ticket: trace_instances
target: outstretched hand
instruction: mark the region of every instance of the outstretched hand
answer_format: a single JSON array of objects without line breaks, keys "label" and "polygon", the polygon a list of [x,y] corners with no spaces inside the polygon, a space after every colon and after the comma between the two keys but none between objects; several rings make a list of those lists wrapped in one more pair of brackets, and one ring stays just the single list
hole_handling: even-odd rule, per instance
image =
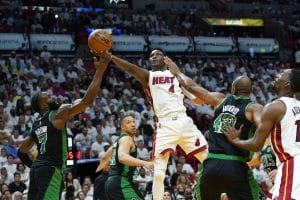
[{"label": "outstretched hand", "polygon": [[180,70],[179,68],[170,58],[165,56],[164,58],[164,62],[167,66],[170,71],[173,75],[176,75],[182,72]]},{"label": "outstretched hand", "polygon": [[150,171],[152,174],[154,171],[154,165],[153,161],[146,161],[144,165],[144,167]]},{"label": "outstretched hand", "polygon": [[233,144],[237,142],[237,141],[241,139],[240,138],[241,132],[244,125],[243,124],[239,127],[238,131],[234,126],[228,126],[224,127],[223,132],[225,135],[228,141]]},{"label": "outstretched hand", "polygon": [[111,61],[111,57],[112,57],[111,53],[107,52],[104,52],[102,53],[98,56],[97,57],[93,57],[94,61],[94,63],[96,70],[100,70],[105,71],[107,67],[109,62]]}]

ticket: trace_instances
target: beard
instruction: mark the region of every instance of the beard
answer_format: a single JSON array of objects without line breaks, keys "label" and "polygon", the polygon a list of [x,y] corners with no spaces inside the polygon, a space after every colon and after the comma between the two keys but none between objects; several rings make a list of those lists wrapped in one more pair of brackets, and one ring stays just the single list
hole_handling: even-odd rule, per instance
[{"label": "beard", "polygon": [[58,108],[62,105],[57,102],[51,102],[49,105],[49,109],[53,111],[58,110],[56,109],[60,109]]}]

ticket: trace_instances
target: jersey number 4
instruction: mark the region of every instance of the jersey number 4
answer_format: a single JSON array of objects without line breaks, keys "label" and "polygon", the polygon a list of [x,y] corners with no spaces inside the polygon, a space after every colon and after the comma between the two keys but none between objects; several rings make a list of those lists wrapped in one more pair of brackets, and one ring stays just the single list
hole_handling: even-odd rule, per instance
[{"label": "jersey number 4", "polygon": [[297,127],[296,140],[296,142],[300,142],[300,120],[297,120],[295,123]]},{"label": "jersey number 4", "polygon": [[169,89],[169,92],[174,93],[174,84],[172,84]]}]

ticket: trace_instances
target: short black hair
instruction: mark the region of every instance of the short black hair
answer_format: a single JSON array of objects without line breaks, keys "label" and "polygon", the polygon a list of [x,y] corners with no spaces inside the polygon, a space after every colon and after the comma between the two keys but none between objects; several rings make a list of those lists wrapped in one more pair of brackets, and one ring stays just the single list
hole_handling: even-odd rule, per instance
[{"label": "short black hair", "polygon": [[32,109],[36,112],[40,112],[39,104],[39,100],[40,92],[37,92],[31,99],[31,105]]},{"label": "short black hair", "polygon": [[121,117],[120,122],[120,124],[121,126],[125,118],[130,117],[135,118],[130,114],[126,114],[128,115],[123,115],[125,116]]},{"label": "short black hair", "polygon": [[300,93],[300,70],[298,69],[292,69],[290,75],[290,82],[291,92],[295,94],[296,93]]},{"label": "short black hair", "polygon": [[151,49],[149,54],[151,54],[152,51],[157,50],[162,52],[164,56],[166,56],[166,52],[164,50],[160,48],[155,48]]}]

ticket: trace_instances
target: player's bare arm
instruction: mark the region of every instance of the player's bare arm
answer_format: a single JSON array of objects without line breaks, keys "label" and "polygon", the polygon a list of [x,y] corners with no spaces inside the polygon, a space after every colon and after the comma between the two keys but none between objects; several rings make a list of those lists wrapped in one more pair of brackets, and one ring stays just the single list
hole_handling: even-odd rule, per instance
[{"label": "player's bare arm", "polygon": [[261,118],[261,122],[260,122],[253,138],[246,140],[242,140],[238,137],[241,131],[241,126],[239,130],[237,130],[233,127],[225,127],[224,131],[225,135],[229,141],[230,142],[234,145],[242,149],[253,151],[258,151],[262,149],[264,145],[265,141],[275,124],[279,123],[284,115],[286,111],[286,107],[285,107],[284,103],[279,100],[277,100],[265,106],[262,112]]},{"label": "player's bare arm", "polygon": [[202,100],[206,103],[211,105],[216,108],[225,97],[225,95],[221,93],[215,92],[211,92],[200,86],[191,79],[181,72],[179,68],[170,58],[166,57],[165,56],[164,61],[171,73],[175,75],[179,82],[179,84],[191,93]]},{"label": "player's bare arm", "polygon": [[112,59],[111,59],[117,66],[119,68],[126,71],[133,76],[142,84],[143,88],[146,88],[148,85],[149,75],[149,71],[127,61],[116,56],[112,55]]},{"label": "player's bare arm", "polygon": [[29,150],[33,147],[35,143],[33,138],[31,136],[27,136],[29,137],[26,137],[20,145],[20,146],[17,153],[19,158],[20,158],[20,159],[26,166],[31,167],[32,163],[32,161],[28,154]]},{"label": "player's bare arm", "polygon": [[125,165],[132,166],[141,166],[145,167],[153,173],[154,167],[152,162],[150,162],[138,159],[133,157],[129,154],[131,149],[135,146],[133,142],[131,137],[127,136],[123,136],[119,141],[118,158],[121,163]]},{"label": "player's bare arm", "polygon": [[251,105],[250,105],[246,111],[245,113],[246,117],[249,121],[254,123],[256,127],[258,127],[261,121],[261,115],[263,110],[263,106],[261,104],[255,103]]},{"label": "player's bare arm", "polygon": [[106,165],[108,165],[109,162],[111,158],[113,146],[111,146],[105,153],[101,160],[100,161],[100,162],[96,170],[96,172],[98,172],[104,169]]},{"label": "player's bare arm", "polygon": [[59,109],[56,111],[53,117],[53,122],[52,122],[55,127],[59,129],[62,129],[65,125],[66,120],[71,117],[84,111],[87,107],[91,105],[96,97],[100,89],[100,85],[102,81],[103,74],[106,69],[109,62],[110,62],[111,56],[110,54],[101,54],[99,58],[100,59],[94,58],[94,63],[96,70],[93,79],[86,92],[86,93],[83,98],[75,101],[71,104],[64,105]]}]

